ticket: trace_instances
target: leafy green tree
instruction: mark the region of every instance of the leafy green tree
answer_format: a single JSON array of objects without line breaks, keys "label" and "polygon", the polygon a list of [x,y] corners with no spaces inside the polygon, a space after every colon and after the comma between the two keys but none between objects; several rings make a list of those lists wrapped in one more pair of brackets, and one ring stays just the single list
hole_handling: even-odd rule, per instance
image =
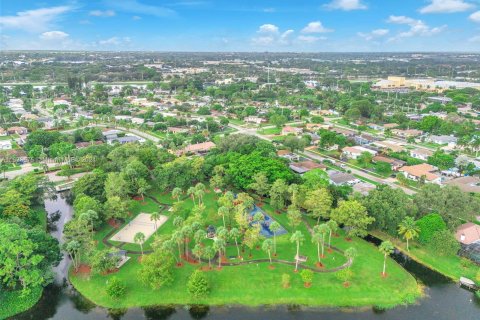
[{"label": "leafy green tree", "polygon": [[331,214],[331,218],[341,224],[344,224],[347,229],[347,234],[351,237],[355,236],[364,237],[367,233],[367,229],[368,225],[375,221],[375,218],[368,216],[366,208],[362,204],[356,200],[341,201],[338,208],[334,209]]},{"label": "leafy green tree", "polygon": [[205,251],[203,246],[202,245],[197,243],[192,250],[193,255],[197,258],[198,262],[201,263],[201,258],[204,254]]},{"label": "leafy green tree", "polygon": [[431,240],[428,244],[432,251],[441,256],[455,256],[460,249],[460,245],[450,230],[439,230],[434,233]]},{"label": "leafy green tree", "polygon": [[209,285],[208,280],[204,273],[201,271],[197,269],[190,276],[187,285],[188,291],[193,297],[198,298],[205,297],[209,292]]},{"label": "leafy green tree", "polygon": [[264,172],[260,172],[256,174],[253,176],[254,182],[249,185],[249,188],[255,191],[258,195],[262,197],[266,195],[269,191],[270,189],[270,185],[267,178],[265,173]]},{"label": "leafy green tree", "polygon": [[305,286],[310,286],[313,280],[313,271],[312,271],[309,269],[303,269],[300,273],[303,283],[304,281]]},{"label": "leafy green tree", "polygon": [[320,221],[320,217],[328,218],[328,214],[331,208],[333,199],[327,189],[323,188],[318,188],[318,189],[307,191],[304,203],[303,202],[303,207],[309,212],[312,217],[317,219],[317,225]]},{"label": "leafy green tree", "polygon": [[330,180],[328,175],[325,170],[319,169],[314,169],[307,172],[302,175],[303,185],[304,186],[305,186],[307,190],[311,190],[328,187],[330,183]]},{"label": "leafy green tree", "polygon": [[405,240],[406,240],[407,244],[407,251],[409,251],[409,240],[411,240],[419,236],[420,229],[417,225],[413,217],[411,217],[407,216],[399,225],[398,230],[399,235],[402,235]]},{"label": "leafy green tree", "polygon": [[432,165],[437,167],[442,170],[450,169],[451,168],[455,167],[455,158],[452,154],[448,154],[443,151],[437,150],[429,157],[427,162]]},{"label": "leafy green tree", "polygon": [[116,219],[126,219],[128,215],[128,210],[129,206],[128,202],[123,200],[119,197],[118,196],[114,196],[109,198],[108,198],[104,206],[105,211],[107,219],[111,218]]},{"label": "leafy green tree", "polygon": [[141,264],[141,268],[139,272],[139,278],[145,285],[149,286],[153,289],[157,289],[161,287],[170,285],[174,281],[173,268],[174,262],[171,254],[162,250],[157,249],[150,254],[143,257]]},{"label": "leafy green tree", "polygon": [[277,179],[272,185],[269,192],[270,200],[270,204],[274,209],[279,210],[285,207],[285,205],[287,197],[288,187],[284,180],[282,179]]},{"label": "leafy green tree", "polygon": [[181,188],[175,187],[172,191],[172,198],[176,199],[177,202],[181,201],[180,200],[180,198],[183,192]]},{"label": "leafy green tree", "polygon": [[263,243],[262,244],[262,250],[269,254],[268,255],[270,261],[270,265],[272,264],[271,251],[272,253],[273,245],[273,241],[270,239],[265,239]]},{"label": "leafy green tree", "polygon": [[287,216],[289,223],[292,228],[292,229],[296,230],[301,223],[302,222],[302,218],[300,210],[296,207],[292,205],[290,205],[287,211]]},{"label": "leafy green tree", "polygon": [[385,270],[386,272],[386,262],[387,256],[391,255],[394,251],[394,247],[392,243],[389,241],[384,241],[380,244],[379,249],[379,250],[384,256],[383,268],[382,275],[384,276],[386,275]]},{"label": "leafy green tree", "polygon": [[433,234],[439,231],[447,229],[447,227],[445,223],[440,215],[436,213],[431,213],[417,220],[416,224],[419,229],[419,241],[424,244],[426,244],[430,242],[433,236]]},{"label": "leafy green tree", "polygon": [[343,282],[343,283],[346,288],[349,284],[350,279],[352,278],[353,274],[352,270],[350,268],[346,268],[336,272],[335,274],[338,279]]},{"label": "leafy green tree", "polygon": [[155,230],[157,230],[157,221],[159,221],[160,220],[162,216],[160,212],[156,211],[157,212],[152,212],[150,215],[150,220],[153,221],[155,226]]},{"label": "leafy green tree", "polygon": [[284,146],[288,148],[291,152],[299,151],[303,151],[305,147],[307,144],[305,140],[306,139],[295,137],[297,136],[290,135],[286,137],[285,138],[283,142]]},{"label": "leafy green tree", "polygon": [[121,281],[118,277],[114,276],[113,277],[107,280],[106,287],[106,291],[108,296],[114,299],[119,299],[126,295],[126,287],[125,283]]},{"label": "leafy green tree", "polygon": [[210,269],[212,268],[211,263],[211,261],[214,257],[216,253],[216,251],[214,247],[213,246],[209,246],[205,248],[204,257],[208,260],[209,268]]},{"label": "leafy green tree", "polygon": [[360,156],[357,159],[358,164],[363,168],[364,168],[368,167],[371,163],[373,158],[373,155],[369,152],[362,152]]},{"label": "leafy green tree", "polygon": [[274,114],[269,118],[269,122],[274,125],[278,128],[281,128],[287,121],[288,120],[286,116],[279,114]]},{"label": "leafy green tree", "polygon": [[299,256],[300,258],[299,254],[300,244],[306,239],[301,231],[295,231],[292,235],[290,239],[290,242],[292,242],[296,243],[296,247],[295,266],[295,271],[297,271],[298,270]]},{"label": "leafy green tree", "polygon": [[0,241],[0,282],[10,288],[15,288],[16,285],[21,285],[23,293],[29,293],[32,288],[45,284],[45,280],[39,267],[44,257],[36,253],[37,245],[29,239],[26,231],[16,224],[6,223],[0,221],[0,237],[3,241]]}]

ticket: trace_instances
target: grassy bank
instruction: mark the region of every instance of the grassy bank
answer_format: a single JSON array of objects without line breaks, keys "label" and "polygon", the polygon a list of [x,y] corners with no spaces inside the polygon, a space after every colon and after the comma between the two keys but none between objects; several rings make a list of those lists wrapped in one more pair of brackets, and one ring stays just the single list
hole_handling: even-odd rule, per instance
[{"label": "grassy bank", "polygon": [[382,232],[374,231],[370,233],[381,240],[389,240],[400,250],[414,260],[424,265],[429,268],[438,272],[456,281],[462,276],[474,280],[480,269],[479,267],[472,263],[465,264],[466,260],[456,255],[440,256],[427,247],[414,242],[410,244],[410,251],[407,251],[405,243]]},{"label": "grassy bank", "polygon": [[42,287],[38,287],[31,290],[29,294],[22,296],[20,291],[0,291],[0,319],[5,319],[13,316],[17,314],[25,311],[31,308],[38,302],[41,297],[42,293]]}]

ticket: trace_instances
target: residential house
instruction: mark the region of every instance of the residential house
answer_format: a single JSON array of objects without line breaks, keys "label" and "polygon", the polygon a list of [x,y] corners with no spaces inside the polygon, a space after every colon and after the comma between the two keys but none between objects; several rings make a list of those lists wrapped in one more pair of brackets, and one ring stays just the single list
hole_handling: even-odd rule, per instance
[{"label": "residential house", "polygon": [[37,115],[30,113],[26,113],[21,115],[20,119],[23,120],[29,121],[36,120],[39,118]]},{"label": "residential house", "polygon": [[76,148],[79,149],[85,148],[94,145],[98,145],[103,144],[103,141],[95,141],[91,142],[81,142],[75,143]]},{"label": "residential house", "polygon": [[425,182],[434,183],[440,184],[442,179],[440,175],[436,173],[437,168],[429,164],[425,163],[411,166],[404,166],[398,170],[403,173],[406,178],[416,181],[421,181],[423,178]]},{"label": "residential house", "polygon": [[331,183],[337,186],[350,185],[352,186],[361,181],[354,176],[348,173],[341,172],[333,170],[331,170],[327,172],[329,176],[330,180]]},{"label": "residential house", "polygon": [[37,121],[44,124],[44,126],[43,128],[48,130],[54,128],[54,119],[50,117],[41,117],[37,119]]},{"label": "residential house", "polygon": [[253,116],[249,116],[244,118],[244,121],[248,123],[254,123],[258,125],[262,123],[266,122],[266,119],[259,117]]},{"label": "residential house", "polygon": [[324,169],[328,168],[325,165],[317,163],[313,161],[309,160],[304,160],[306,161],[294,162],[290,163],[289,168],[290,166],[290,169],[299,174],[302,174],[311,170],[316,169]]},{"label": "residential house", "polygon": [[399,143],[387,140],[383,141],[375,141],[371,143],[372,145],[380,148],[381,150],[386,151],[401,152],[405,150],[405,148],[400,144]]},{"label": "residential house", "polygon": [[391,165],[393,171],[397,171],[407,163],[405,161],[389,157],[377,155],[378,156],[373,157],[372,162],[376,163],[381,162],[385,162]]},{"label": "residential house", "polygon": [[470,245],[474,243],[480,242],[480,226],[471,222],[470,222],[463,224],[458,227],[455,234],[456,239],[462,244],[465,245]]},{"label": "residential house", "polygon": [[368,134],[362,133],[364,134],[356,135],[354,136],[354,140],[356,144],[363,145],[369,144],[378,139],[373,136]]},{"label": "residential house", "polygon": [[167,127],[167,132],[175,134],[180,133],[186,133],[190,130],[188,128],[174,127]]},{"label": "residential house", "polygon": [[456,186],[460,188],[462,191],[470,193],[480,193],[480,178],[479,178],[475,176],[463,176],[465,177],[461,177],[455,178],[445,182],[446,185]]},{"label": "residential house", "polygon": [[24,127],[16,126],[6,129],[9,134],[13,134],[24,135],[28,133],[28,129]]},{"label": "residential house", "polygon": [[182,150],[180,150],[177,152],[179,155],[192,153],[197,154],[204,154],[216,146],[213,142],[209,141],[206,142],[189,145]]},{"label": "residential house", "polygon": [[367,196],[370,191],[375,189],[376,187],[374,184],[366,182],[360,182],[353,185],[353,192],[357,192],[365,196]]},{"label": "residential house", "polygon": [[399,126],[398,125],[397,123],[388,123],[383,125],[383,130],[387,130],[390,129],[390,130],[395,128]]},{"label": "residential house", "polygon": [[359,146],[356,146],[352,147],[344,147],[342,150],[342,155],[350,159],[357,159],[362,153],[367,152],[371,154],[373,156],[377,155],[377,152],[373,150],[369,149]]},{"label": "residential house", "polygon": [[298,135],[302,133],[303,131],[303,129],[302,128],[287,126],[286,126],[282,128],[281,135],[287,135],[291,134]]},{"label": "residential house", "polygon": [[425,141],[441,145],[447,145],[452,148],[456,146],[458,140],[456,137],[447,135],[431,135],[425,139],[427,140]]},{"label": "residential house", "polygon": [[0,136],[6,136],[8,134],[6,130],[2,128],[0,128]]},{"label": "residential house", "polygon": [[417,149],[410,150],[410,156],[412,157],[423,161],[427,161],[429,157],[433,155],[434,152],[430,150],[417,148]]},{"label": "residential house", "polygon": [[391,132],[396,136],[404,138],[410,138],[417,137],[423,134],[424,133],[420,130],[414,129],[401,130],[403,129],[392,129]]},{"label": "residential house", "polygon": [[357,132],[353,130],[346,129],[334,127],[330,130],[333,131],[346,137],[349,138],[353,137],[357,135]]},{"label": "residential house", "polygon": [[297,154],[293,153],[288,150],[278,150],[277,152],[277,156],[287,159],[291,161],[297,161],[299,160],[299,156]]},{"label": "residential house", "polygon": [[325,129],[327,130],[331,128],[331,125],[322,124],[312,123],[308,123],[305,125],[305,129],[308,131],[312,131],[315,132],[321,129]]},{"label": "residential house", "polygon": [[0,150],[11,150],[12,148],[12,144],[11,140],[0,140]]}]

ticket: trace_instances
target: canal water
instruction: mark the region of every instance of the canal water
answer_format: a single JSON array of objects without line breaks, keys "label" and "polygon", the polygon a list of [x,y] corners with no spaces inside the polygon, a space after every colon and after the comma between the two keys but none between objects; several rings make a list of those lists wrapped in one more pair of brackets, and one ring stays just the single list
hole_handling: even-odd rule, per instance
[{"label": "canal water", "polygon": [[[227,319],[240,320],[258,319],[265,320],[273,319],[278,320],[291,319],[314,320],[342,320],[346,319],[371,320],[381,319],[398,320],[412,319],[431,320],[480,320],[480,299],[476,298],[473,292],[461,288],[441,275],[419,264],[405,256],[397,252],[392,257],[426,286],[426,297],[422,299],[415,305],[402,306],[389,310],[377,310],[373,308],[354,309],[324,308],[309,308],[297,306],[283,306],[252,308],[236,306],[211,307],[199,306],[190,307],[184,306],[161,306],[145,308],[117,309],[108,309],[97,306],[82,296],[67,284],[66,278],[68,263],[68,257],[64,259],[56,269],[57,275],[55,283],[46,288],[43,296],[37,305],[30,310],[13,318],[21,320],[29,319],[40,320],[44,319],[77,320],[120,319],[124,320],[139,319],[161,320],[214,319],[223,320]],[[45,204],[47,211],[56,223],[56,229],[53,228],[52,235],[60,239],[64,223],[71,219],[72,209],[61,194],[56,200],[47,200]],[[367,239],[375,244],[375,238]],[[59,216],[55,214],[57,210],[61,212]]]}]

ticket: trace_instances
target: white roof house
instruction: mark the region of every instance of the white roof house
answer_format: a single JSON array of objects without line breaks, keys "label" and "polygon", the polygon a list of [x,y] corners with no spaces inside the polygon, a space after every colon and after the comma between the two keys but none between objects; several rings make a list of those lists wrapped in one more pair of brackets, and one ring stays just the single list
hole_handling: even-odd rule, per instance
[{"label": "white roof house", "polygon": [[0,140],[0,150],[8,150],[12,149],[12,142],[9,140]]}]

